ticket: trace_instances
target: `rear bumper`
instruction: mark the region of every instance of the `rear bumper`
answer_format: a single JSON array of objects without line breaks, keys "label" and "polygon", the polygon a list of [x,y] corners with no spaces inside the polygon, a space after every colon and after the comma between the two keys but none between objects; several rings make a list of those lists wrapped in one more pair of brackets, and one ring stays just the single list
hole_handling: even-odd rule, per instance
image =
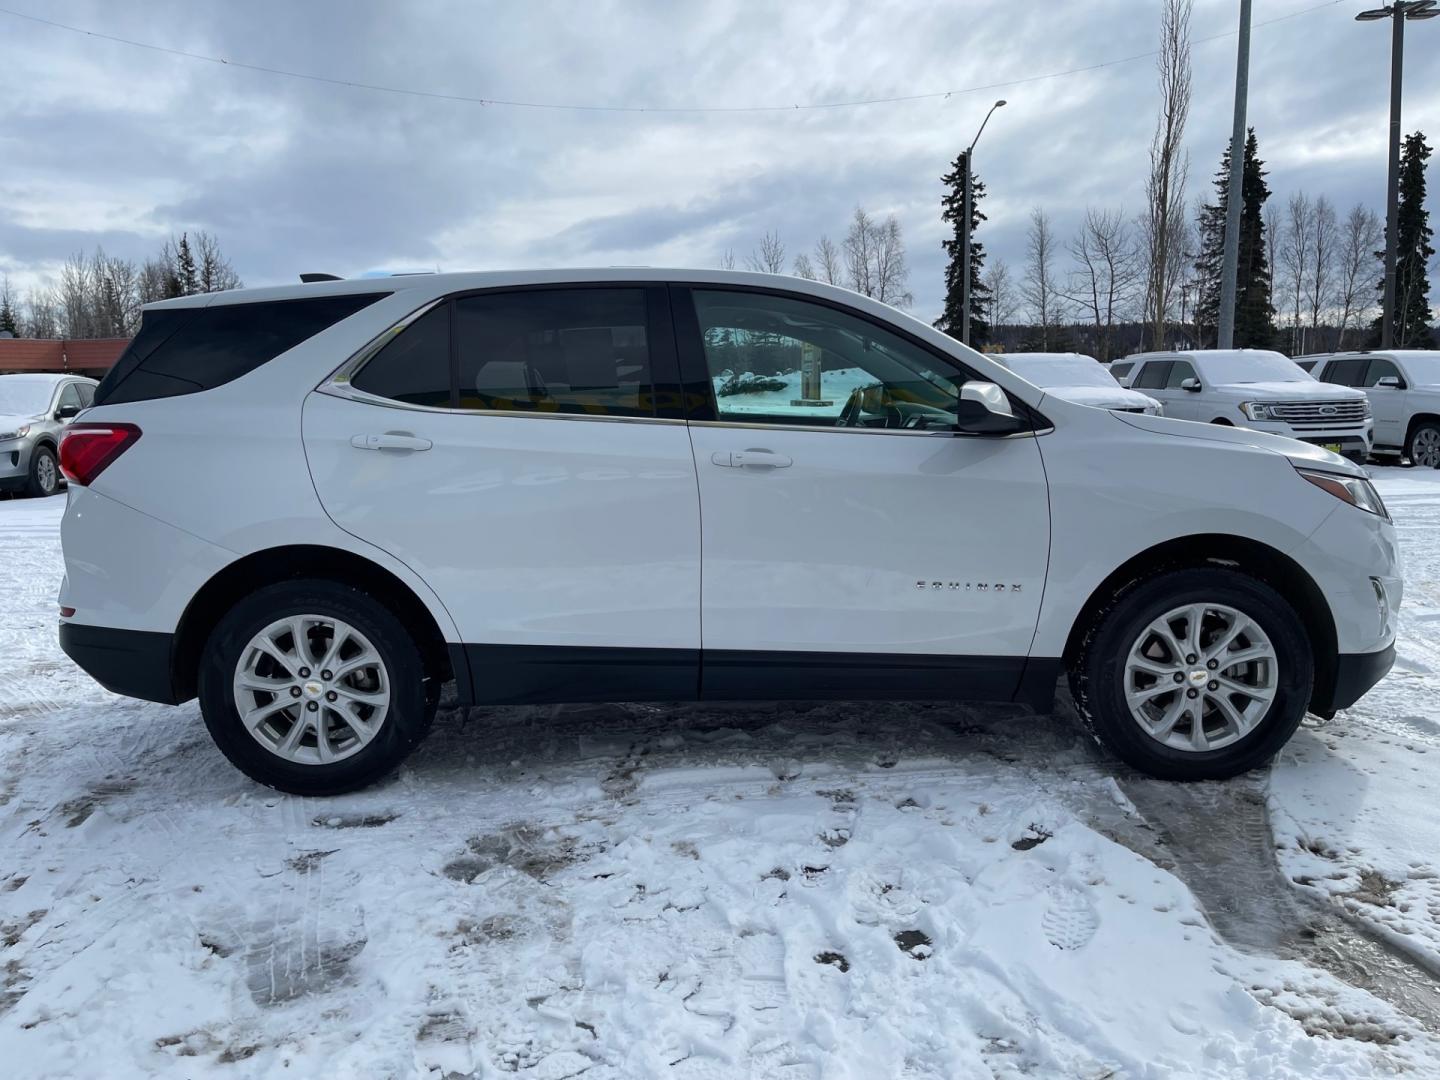
[{"label": "rear bumper", "polygon": [[1352,706],[1390,671],[1395,661],[1395,649],[1393,644],[1376,652],[1364,653],[1343,653],[1337,656],[1334,685],[1327,702],[1321,693],[1311,703],[1311,711],[1323,715]]},{"label": "rear bumper", "polygon": [[103,687],[117,694],[165,704],[179,704],[172,678],[173,634],[144,631],[116,629],[62,621],[59,628],[59,643],[64,652]]}]

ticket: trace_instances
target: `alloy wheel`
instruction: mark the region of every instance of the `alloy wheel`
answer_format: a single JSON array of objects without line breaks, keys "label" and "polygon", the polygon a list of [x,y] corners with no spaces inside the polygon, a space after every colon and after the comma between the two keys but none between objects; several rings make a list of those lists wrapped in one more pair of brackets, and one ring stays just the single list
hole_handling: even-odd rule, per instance
[{"label": "alloy wheel", "polygon": [[391,697],[391,683],[384,661],[370,641],[354,627],[330,616],[299,614],[276,620],[254,635],[241,652],[233,679],[234,700],[243,727],[266,749],[282,759],[299,764],[328,764],[356,755],[377,736],[388,715]]},{"label": "alloy wheel", "polygon": [[1279,666],[1275,648],[1261,627],[1245,613],[1226,605],[1197,603],[1174,608],[1142,629],[1128,653],[1124,667],[1124,695],[1133,719],[1147,735],[1171,749],[1197,753],[1222,749],[1244,738],[1262,722],[1272,705],[1279,685]]},{"label": "alloy wheel", "polygon": [[47,496],[53,494],[58,486],[58,478],[54,458],[47,454],[41,454],[36,462],[36,478],[41,491]]},{"label": "alloy wheel", "polygon": [[1417,466],[1435,468],[1440,466],[1440,430],[1433,427],[1425,427],[1415,433],[1412,442],[1411,455],[1412,463]]}]

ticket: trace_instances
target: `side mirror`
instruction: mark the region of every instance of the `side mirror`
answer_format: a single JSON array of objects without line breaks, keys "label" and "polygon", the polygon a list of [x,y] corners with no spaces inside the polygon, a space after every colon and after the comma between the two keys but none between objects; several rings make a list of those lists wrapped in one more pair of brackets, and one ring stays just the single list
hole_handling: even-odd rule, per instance
[{"label": "side mirror", "polygon": [[66,404],[59,407],[54,414],[57,421],[72,419],[80,412],[80,407],[72,404]]},{"label": "side mirror", "polygon": [[1180,384],[1180,388],[1189,392],[1201,392],[1202,386],[1198,378],[1190,377],[1183,380]]},{"label": "side mirror", "polygon": [[1023,430],[1024,424],[1016,417],[1004,392],[997,384],[987,382],[971,381],[963,384],[957,406],[957,430],[964,433],[994,435],[1010,434]]},{"label": "side mirror", "polygon": [[1403,389],[1403,382],[1396,376],[1385,376],[1378,379],[1374,385],[1377,387],[1383,387],[1397,389]]}]

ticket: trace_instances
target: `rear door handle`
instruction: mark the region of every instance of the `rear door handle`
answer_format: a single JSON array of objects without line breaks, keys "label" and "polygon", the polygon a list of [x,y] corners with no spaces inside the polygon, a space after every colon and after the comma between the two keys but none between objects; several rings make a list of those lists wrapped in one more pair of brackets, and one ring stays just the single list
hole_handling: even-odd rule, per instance
[{"label": "rear door handle", "polygon": [[763,448],[754,448],[741,451],[718,451],[711,454],[712,463],[724,467],[746,467],[768,469],[784,468],[792,465],[793,461],[790,457]]},{"label": "rear door handle", "polygon": [[354,435],[350,441],[353,447],[370,450],[389,450],[422,451],[429,450],[433,445],[431,440],[420,438],[405,432],[387,432],[382,434]]}]

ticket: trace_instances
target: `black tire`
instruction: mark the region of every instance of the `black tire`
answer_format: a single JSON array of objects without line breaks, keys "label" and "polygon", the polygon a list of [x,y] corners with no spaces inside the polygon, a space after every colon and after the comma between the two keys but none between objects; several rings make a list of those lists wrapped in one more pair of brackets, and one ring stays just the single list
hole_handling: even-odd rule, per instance
[{"label": "black tire", "polygon": [[60,475],[55,454],[47,445],[40,445],[32,452],[26,491],[31,497],[49,497],[60,491]]},{"label": "black tire", "polygon": [[[342,794],[364,788],[396,769],[429,731],[438,698],[436,680],[428,680],[420,650],[398,618],[390,610],[360,589],[324,579],[299,579],[262,588],[239,602],[218,622],[202,654],[197,693],[206,725],[217,746],[236,767],[257,782],[292,794],[318,796]],[[325,616],[343,620],[365,636],[382,658],[390,684],[390,705],[373,740],[351,756],[328,764],[291,762],[268,749],[244,728],[235,700],[234,677],[242,653],[252,638],[272,622],[296,613]]]},{"label": "black tire", "polygon": [[[1282,596],[1266,584],[1241,573],[1222,568],[1197,568],[1160,573],[1125,590],[1098,615],[1069,674],[1071,689],[1081,718],[1107,747],[1130,766],[1159,779],[1187,781],[1224,779],[1267,764],[1290,738],[1305,715],[1312,691],[1314,666],[1312,647],[1299,616]],[[1131,648],[1145,628],[1167,612],[1188,603],[1215,603],[1232,607],[1258,623],[1273,645],[1279,669],[1276,694],[1260,723],[1238,741],[1214,751],[1186,751],[1167,746],[1149,735],[1132,715],[1124,695],[1125,662]]]},{"label": "black tire", "polygon": [[[1425,421],[1415,425],[1407,438],[1405,448],[1405,456],[1410,459],[1412,465],[1421,465],[1424,464],[1416,459],[1416,443],[1421,440],[1422,431],[1427,436],[1440,440],[1440,424],[1430,421]],[[1440,469],[1440,458],[1428,463],[1432,467]]]}]

